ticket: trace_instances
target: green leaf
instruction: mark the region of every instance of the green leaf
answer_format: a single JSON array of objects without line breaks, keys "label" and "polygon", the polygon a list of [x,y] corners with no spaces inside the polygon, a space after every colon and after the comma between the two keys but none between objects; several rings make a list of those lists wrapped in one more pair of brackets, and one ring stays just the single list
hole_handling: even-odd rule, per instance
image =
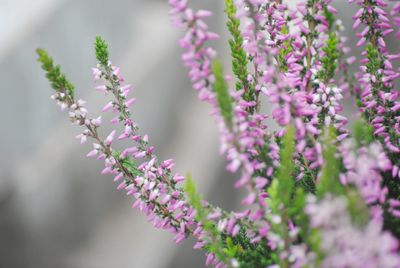
[{"label": "green leaf", "polygon": [[[285,72],[289,69],[288,68],[286,61],[286,56],[293,51],[293,48],[291,43],[292,41],[292,39],[288,38],[290,39],[285,40],[281,46],[277,60],[278,60],[281,71]],[[283,25],[281,31],[282,34],[285,35],[289,33],[289,29],[287,25]]]},{"label": "green leaf", "polygon": [[131,173],[133,177],[143,176],[143,172],[138,170],[136,161],[132,158],[126,158],[122,160],[122,162],[123,166]]},{"label": "green leaf", "polygon": [[331,126],[324,130],[322,145],[323,147],[323,151],[324,163],[322,168],[320,181],[317,185],[317,195],[320,199],[327,193],[329,192],[335,195],[340,195],[344,193],[344,189],[339,180],[340,168],[340,162],[336,155],[336,130]]},{"label": "green leaf", "polygon": [[335,33],[336,32],[331,32],[328,39],[326,41],[326,46],[321,49],[325,52],[325,56],[321,59],[323,70],[318,75],[318,77],[322,78],[322,79],[327,82],[336,75],[335,74],[335,73],[338,66],[339,52],[338,47],[338,39]]},{"label": "green leaf", "polygon": [[295,145],[294,139],[295,134],[295,130],[293,126],[288,127],[287,132],[284,137],[280,153],[280,165],[277,171],[277,175],[275,180],[277,180],[279,184],[277,189],[277,193],[280,197],[281,202],[286,206],[284,207],[289,207],[290,200],[293,190],[295,181],[294,180],[293,175],[295,168],[293,156]]},{"label": "green leaf", "polygon": [[197,193],[196,186],[190,174],[189,173],[186,177],[185,184],[185,190],[187,194],[189,203],[196,211],[196,217],[195,217],[197,221],[201,222],[205,221],[208,213],[207,212],[203,207],[202,202],[202,197],[201,195]]},{"label": "green leaf", "polygon": [[98,36],[97,35],[94,45],[95,45],[95,49],[96,57],[100,64],[104,66],[108,66],[109,59],[109,55],[108,46],[106,42],[102,37]]},{"label": "green leaf", "polygon": [[329,26],[329,30],[332,31],[335,24],[336,19],[333,13],[329,12],[328,8],[326,6],[324,9],[324,17],[325,17],[327,21]]},{"label": "green leaf", "polygon": [[233,113],[232,100],[229,94],[228,85],[224,78],[223,73],[223,69],[222,65],[219,61],[215,60],[212,65],[212,69],[215,79],[213,86],[213,88],[217,95],[217,100],[220,111],[228,127],[231,128],[232,126]]},{"label": "green leaf", "polygon": [[348,211],[351,217],[353,224],[354,224],[361,227],[365,226],[369,221],[369,210],[367,206],[357,190],[353,189],[349,189],[346,194],[346,197],[348,201]]},{"label": "green leaf", "polygon": [[367,123],[363,120],[359,120],[354,123],[353,131],[353,135],[359,147],[365,145],[367,145],[371,143],[375,140],[373,132],[374,132],[373,126]]},{"label": "green leaf", "polygon": [[36,51],[38,55],[38,61],[42,64],[42,68],[46,73],[46,77],[49,81],[51,86],[54,90],[58,92],[67,94],[71,98],[73,99],[74,91],[74,87],[72,83],[66,78],[65,74],[61,73],[61,69],[59,65],[55,65],[52,58],[48,54],[44,49],[38,48]]},{"label": "green leaf", "polygon": [[231,35],[231,39],[229,39],[229,43],[231,51],[232,61],[232,70],[238,80],[236,83],[236,90],[245,89],[244,99],[248,101],[255,100],[254,86],[249,82],[247,78],[249,74],[247,69],[248,61],[247,54],[243,48],[243,38],[242,34],[240,30],[240,20],[236,16],[236,9],[235,5],[232,0],[225,0],[225,12],[228,16],[228,20],[226,24]]}]

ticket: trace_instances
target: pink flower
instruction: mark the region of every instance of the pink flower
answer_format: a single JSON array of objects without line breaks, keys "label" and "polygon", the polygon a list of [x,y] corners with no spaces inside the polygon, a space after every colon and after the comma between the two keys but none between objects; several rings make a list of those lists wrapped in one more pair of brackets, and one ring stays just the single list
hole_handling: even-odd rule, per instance
[{"label": "pink flower", "polygon": [[109,102],[103,107],[102,112],[106,112],[110,110],[114,107],[113,102]]},{"label": "pink flower", "polygon": [[107,144],[108,146],[111,145],[113,140],[116,133],[116,130],[113,130],[107,137],[104,142],[106,146]]}]

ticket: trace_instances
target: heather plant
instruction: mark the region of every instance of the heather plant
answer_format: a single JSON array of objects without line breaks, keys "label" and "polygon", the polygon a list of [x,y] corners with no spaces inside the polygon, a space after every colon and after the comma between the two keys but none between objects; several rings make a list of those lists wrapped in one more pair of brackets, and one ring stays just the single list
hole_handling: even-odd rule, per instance
[{"label": "heather plant", "polygon": [[[205,252],[207,266],[224,267],[400,267],[399,243],[400,233],[400,108],[398,85],[400,70],[393,61],[400,59],[400,51],[388,51],[386,40],[389,35],[400,37],[400,3],[381,0],[348,0],[358,7],[353,27],[359,40],[357,44],[364,51],[357,57],[349,57],[342,23],[336,17],[337,11],[331,4],[332,0],[303,0],[292,9],[282,0],[225,0],[225,9],[231,55],[232,75],[225,71],[210,43],[220,37],[209,30],[205,21],[212,13],[205,10],[193,11],[186,0],[170,0],[172,23],[186,31],[179,43],[183,50],[182,59],[194,88],[197,92],[200,100],[208,103],[220,134],[221,152],[226,158],[226,169],[239,177],[234,186],[248,191],[240,211],[227,211],[204,200],[190,176],[183,176],[173,171],[174,160],[159,160],[147,134],[142,134],[129,109],[136,100],[130,96],[131,85],[125,83],[119,68],[110,62],[108,44],[100,36],[95,39],[95,53],[98,63],[92,70],[97,90],[111,98],[101,111],[115,116],[110,122],[116,128],[104,138],[99,131],[103,123],[101,117],[90,117],[84,101],[75,97],[74,87],[44,50],[38,49],[39,60],[54,91],[52,97],[63,110],[67,109],[71,122],[83,129],[77,137],[83,144],[88,138],[93,140],[93,149],[86,155],[104,161],[105,166],[101,173],[113,175],[117,188],[133,199],[133,207],[143,212],[154,226],[172,232],[176,244],[191,236],[197,239],[194,248]],[[351,99],[359,111],[357,121],[349,128],[341,103],[343,98]],[[119,140],[129,140],[131,145],[121,150],[114,149]],[[267,126],[268,118],[275,120],[277,128]],[[272,107],[268,112],[262,107]]]}]

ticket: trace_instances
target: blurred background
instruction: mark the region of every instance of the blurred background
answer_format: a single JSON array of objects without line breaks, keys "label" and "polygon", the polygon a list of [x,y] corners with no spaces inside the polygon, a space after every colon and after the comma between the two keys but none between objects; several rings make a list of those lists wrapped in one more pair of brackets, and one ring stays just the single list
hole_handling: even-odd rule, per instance
[{"label": "blurred background", "polygon": [[[176,170],[182,174],[191,172],[203,195],[213,203],[229,210],[237,208],[242,193],[233,191],[234,176],[224,172],[224,160],[219,157],[217,129],[208,113],[210,108],[197,100],[196,93],[191,88],[180,59],[180,49],[176,43],[183,32],[170,26],[168,1],[154,0],[0,0],[0,119],[0,268],[26,267],[95,268],[122,267],[168,268],[204,267],[203,252],[192,250],[193,242],[189,240],[179,246],[175,245],[170,234],[154,229],[138,211],[130,209],[131,200],[116,190],[110,177],[99,175],[103,163],[85,157],[91,143],[81,146],[73,137],[79,133],[79,128],[71,127],[65,112],[61,112],[50,98],[51,90],[36,60],[35,48],[45,47],[76,86],[77,95],[87,101],[92,116],[98,114],[106,99],[94,91],[90,70],[96,63],[92,44],[96,35],[101,35],[109,42],[112,62],[120,66],[127,81],[134,85],[137,103],[133,109],[133,115],[156,148],[160,159],[175,158],[177,165]],[[207,0],[192,0],[193,7],[214,10],[216,15],[208,21],[211,29],[223,37],[215,46],[229,67],[227,36],[224,26],[223,1]],[[349,29],[354,7],[349,8],[346,0],[336,2],[341,11],[340,16]],[[352,34],[351,45],[356,42]],[[103,129],[103,135],[110,129]],[[298,1],[289,1],[293,5]]]}]

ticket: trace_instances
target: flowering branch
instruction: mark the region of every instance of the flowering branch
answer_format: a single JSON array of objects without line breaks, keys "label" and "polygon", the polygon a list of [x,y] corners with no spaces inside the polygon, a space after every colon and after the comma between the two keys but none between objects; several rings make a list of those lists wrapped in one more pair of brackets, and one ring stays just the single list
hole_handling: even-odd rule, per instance
[{"label": "flowering branch", "polygon": [[[173,24],[185,28],[184,37],[178,42],[184,50],[182,57],[194,89],[198,92],[199,99],[210,104],[221,138],[221,153],[226,155],[228,171],[241,174],[234,186],[246,188],[248,194],[242,201],[245,210],[228,212],[203,200],[190,176],[185,177],[173,172],[174,163],[172,159],[159,161],[147,135],[141,135],[129,109],[136,101],[128,96],[133,86],[125,84],[119,68],[110,62],[108,46],[102,38],[96,37],[95,48],[98,65],[92,69],[93,79],[100,82],[95,89],[113,98],[101,110],[115,114],[111,122],[116,127],[103,139],[100,134],[101,116],[90,118],[84,101],[75,98],[74,87],[44,50],[38,49],[39,60],[55,93],[51,96],[62,109],[68,109],[70,120],[85,129],[77,137],[82,144],[89,138],[94,139],[93,148],[87,155],[104,161],[105,166],[101,173],[114,175],[114,181],[120,181],[117,188],[134,197],[133,207],[140,209],[156,227],[171,231],[177,244],[192,235],[196,240],[194,248],[204,250],[207,264],[217,267],[394,267],[400,267],[399,243],[400,233],[400,186],[396,180],[400,175],[400,106],[396,89],[400,72],[392,62],[400,55],[388,53],[385,38],[396,31],[391,24],[399,26],[400,5],[396,3],[390,7],[385,0],[348,0],[358,4],[360,8],[354,17],[354,29],[364,26],[357,35],[360,39],[357,45],[365,47],[359,73],[353,74],[350,68],[356,58],[344,58],[350,49],[345,46],[346,38],[342,36],[343,24],[334,17],[338,12],[331,4],[332,0],[303,0],[292,10],[281,0],[225,0],[225,7],[235,86],[231,88],[231,77],[224,74],[223,65],[216,58],[216,51],[208,46],[208,41],[217,39],[218,35],[210,31],[204,20],[213,14],[206,10],[193,11],[186,0],[169,0]],[[353,132],[346,129],[347,119],[342,114],[341,99],[351,97],[355,99],[364,119],[356,123]],[[270,115],[279,125],[278,130],[271,130],[265,121]],[[117,140],[127,140],[132,144],[121,150],[116,149]],[[272,106],[271,115],[262,113],[261,105],[265,103]]]}]

